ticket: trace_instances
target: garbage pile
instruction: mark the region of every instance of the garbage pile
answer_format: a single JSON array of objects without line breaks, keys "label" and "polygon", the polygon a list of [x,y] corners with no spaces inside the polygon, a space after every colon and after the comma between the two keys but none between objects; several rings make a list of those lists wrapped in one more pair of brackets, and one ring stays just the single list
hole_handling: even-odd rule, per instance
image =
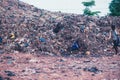
[{"label": "garbage pile", "polygon": [[109,41],[110,42],[106,41],[106,37],[108,37],[110,29],[111,24],[115,23],[118,28],[120,27],[120,17],[104,16],[105,17],[92,16],[94,17],[89,16],[73,14],[70,14],[58,12],[51,12],[43,9],[39,9],[31,5],[29,5],[18,0],[0,0],[0,53],[14,53],[18,52],[27,53],[46,54],[51,55],[59,55],[64,54],[62,55],[73,54],[96,54],[109,53],[109,52],[108,48],[113,44]]}]

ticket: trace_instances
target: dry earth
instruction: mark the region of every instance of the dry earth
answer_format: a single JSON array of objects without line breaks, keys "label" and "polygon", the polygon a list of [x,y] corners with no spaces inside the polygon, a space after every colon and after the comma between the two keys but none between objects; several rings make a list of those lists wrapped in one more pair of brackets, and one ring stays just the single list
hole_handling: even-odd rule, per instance
[{"label": "dry earth", "polygon": [[91,57],[89,56],[81,58],[69,57],[50,56],[43,55],[41,55],[26,54],[18,53],[10,54],[0,54],[0,80],[120,80],[120,56],[116,55],[110,56],[106,56],[95,58],[97,57]]}]

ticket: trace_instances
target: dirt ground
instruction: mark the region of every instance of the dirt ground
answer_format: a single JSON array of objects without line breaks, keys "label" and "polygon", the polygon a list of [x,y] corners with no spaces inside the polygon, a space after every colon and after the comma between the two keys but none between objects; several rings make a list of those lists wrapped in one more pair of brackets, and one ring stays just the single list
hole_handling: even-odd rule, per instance
[{"label": "dirt ground", "polygon": [[14,53],[10,53],[12,54],[0,54],[0,80],[120,80],[120,56],[117,55],[100,57],[96,58],[97,57],[91,57],[89,56],[81,58],[69,57],[51,56],[41,55],[43,56],[30,54]]}]

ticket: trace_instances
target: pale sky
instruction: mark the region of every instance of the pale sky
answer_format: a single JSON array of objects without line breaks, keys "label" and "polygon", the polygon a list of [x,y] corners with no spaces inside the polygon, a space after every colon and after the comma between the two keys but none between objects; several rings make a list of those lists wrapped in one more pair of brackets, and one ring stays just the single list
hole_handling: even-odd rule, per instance
[{"label": "pale sky", "polygon": [[[20,0],[22,1],[30,4],[36,6],[34,7],[38,7],[38,8],[47,10],[52,11],[59,11],[67,13],[70,13],[83,14],[83,9],[85,8],[82,4],[81,2],[86,1],[90,1],[88,0]],[[94,11],[101,11],[100,15],[103,16],[107,14],[108,12],[109,14],[109,10],[108,7],[111,1],[112,0],[95,0],[95,2],[96,6],[93,6],[91,10]]]}]

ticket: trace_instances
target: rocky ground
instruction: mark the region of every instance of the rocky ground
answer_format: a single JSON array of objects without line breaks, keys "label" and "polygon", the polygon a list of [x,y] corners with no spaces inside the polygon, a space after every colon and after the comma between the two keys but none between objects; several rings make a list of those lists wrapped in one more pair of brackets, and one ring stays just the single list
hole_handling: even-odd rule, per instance
[{"label": "rocky ground", "polygon": [[19,53],[10,54],[0,54],[0,80],[120,80],[120,56],[114,55],[110,56],[96,57],[98,58],[94,57],[86,56],[82,58],[80,57],[68,57],[52,56],[42,55],[44,56],[38,55],[27,54]]}]

